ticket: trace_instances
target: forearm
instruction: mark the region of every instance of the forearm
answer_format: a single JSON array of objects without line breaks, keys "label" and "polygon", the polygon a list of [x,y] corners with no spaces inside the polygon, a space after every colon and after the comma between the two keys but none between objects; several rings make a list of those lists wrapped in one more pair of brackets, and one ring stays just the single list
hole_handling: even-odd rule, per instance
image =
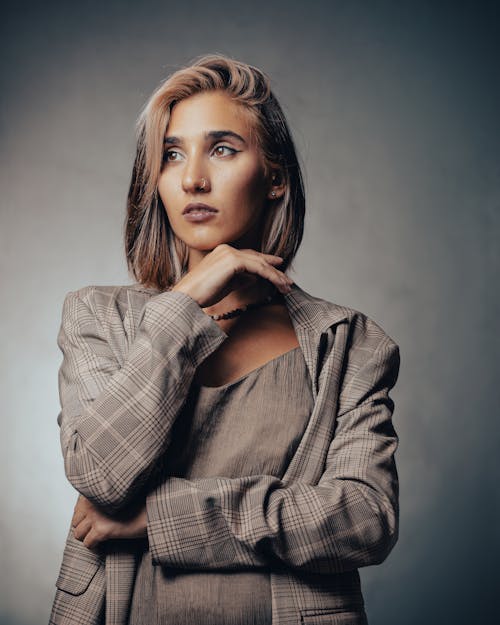
[{"label": "forearm", "polygon": [[353,481],[339,480],[327,487],[313,486],[298,482],[287,485],[270,476],[254,476],[240,479],[216,478],[189,481],[171,477],[162,486],[160,492],[147,499],[147,531],[153,562],[178,568],[227,569],[267,566],[277,562],[289,567],[315,573],[330,574],[378,563],[384,560],[397,538],[397,511],[393,498],[370,499],[371,495]]},{"label": "forearm", "polygon": [[61,404],[61,443],[67,477],[77,490],[108,513],[114,513],[131,501],[168,445],[172,426],[183,405],[198,364],[227,338],[218,325],[205,314],[194,300],[185,294],[167,292],[152,298],[144,307],[135,338],[121,367],[114,360],[102,328],[86,304],[76,294],[70,294],[65,302],[62,327],[58,339],[64,358],[59,377]]},{"label": "forearm", "polygon": [[357,400],[342,404],[349,407],[335,417],[336,427],[326,456],[317,460],[326,467],[316,485],[296,480],[287,482],[269,475],[256,475],[237,478],[215,477],[186,480],[178,477],[168,477],[147,495],[148,536],[153,562],[167,566],[210,569],[251,567],[280,563],[290,567],[316,573],[330,574],[382,562],[390,552],[398,537],[399,510],[398,505],[398,478],[394,456],[399,441],[391,421],[393,403],[387,393],[396,380],[399,363],[398,346],[390,346],[377,353],[361,368],[352,382],[359,390]]}]

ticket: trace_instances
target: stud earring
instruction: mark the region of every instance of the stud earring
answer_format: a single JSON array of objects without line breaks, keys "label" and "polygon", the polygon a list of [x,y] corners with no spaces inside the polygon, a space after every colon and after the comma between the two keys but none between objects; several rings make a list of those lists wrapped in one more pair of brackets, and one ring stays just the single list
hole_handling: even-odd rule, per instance
[{"label": "stud earring", "polygon": [[276,196],[276,192],[274,191],[271,192],[271,197],[275,198]]}]

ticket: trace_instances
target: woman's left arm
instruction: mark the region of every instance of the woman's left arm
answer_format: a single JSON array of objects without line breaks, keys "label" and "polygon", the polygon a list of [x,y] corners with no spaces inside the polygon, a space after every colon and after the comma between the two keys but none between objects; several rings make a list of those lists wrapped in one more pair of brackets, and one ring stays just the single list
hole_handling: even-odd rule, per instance
[{"label": "woman's left arm", "polygon": [[388,393],[398,378],[400,362],[399,346],[386,336],[375,349],[361,348],[362,362],[343,384],[335,434],[330,444],[323,473],[316,486],[299,481],[285,482],[268,474],[237,478],[214,477],[189,480],[171,476],[148,494],[146,501],[148,537],[153,563],[188,569],[237,569],[281,563],[289,567],[311,572],[328,574],[380,563],[388,556],[398,538],[399,508],[398,477],[394,457],[399,440],[392,423],[394,404]]}]

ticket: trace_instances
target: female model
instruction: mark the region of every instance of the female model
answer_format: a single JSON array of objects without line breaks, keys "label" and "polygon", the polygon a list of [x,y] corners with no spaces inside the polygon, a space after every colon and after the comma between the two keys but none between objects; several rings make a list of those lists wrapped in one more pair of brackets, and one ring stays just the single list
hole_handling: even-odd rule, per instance
[{"label": "female model", "polygon": [[55,624],[174,625],[365,624],[366,620],[358,568],[384,561],[398,537],[398,482],[394,456],[399,441],[392,424],[393,400],[388,396],[399,372],[399,347],[375,322],[362,313],[310,295],[285,275],[302,239],[305,202],[301,174],[288,126],[266,76],[258,69],[220,55],[209,55],[174,73],[153,94],[140,118],[137,152],[128,199],[125,252],[136,283],[128,286],[87,286],[66,295],[58,343],[64,355],[59,375],[61,411],[58,417],[66,475],[79,495],[68,535],[50,621]]}]

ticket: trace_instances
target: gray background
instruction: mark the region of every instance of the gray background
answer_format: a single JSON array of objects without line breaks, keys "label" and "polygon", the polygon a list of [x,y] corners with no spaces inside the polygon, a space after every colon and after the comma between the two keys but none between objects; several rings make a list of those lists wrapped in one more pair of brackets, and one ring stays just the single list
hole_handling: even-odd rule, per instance
[{"label": "gray background", "polygon": [[402,366],[396,390],[394,422],[401,440],[397,455],[401,487],[401,526],[399,543],[383,565],[360,570],[370,625],[492,624],[498,590],[496,554],[499,522],[494,457],[498,455],[498,307],[499,175],[499,2],[256,2],[244,4],[214,0],[207,2],[18,3],[22,8],[3,8],[2,65],[2,209],[1,238],[3,338],[1,383],[2,411],[2,586],[0,622],[11,625],[37,625],[47,622],[65,538],[76,496],[64,477],[56,420],[58,409],[57,372],[61,358],[56,342],[64,294],[87,284],[129,284],[122,248],[124,206],[134,152],[134,122],[147,97],[163,78],[198,54],[218,51],[263,68],[268,74],[287,114],[305,170],[308,212],[304,240],[292,275],[303,288],[326,299],[362,310],[378,322],[401,346]]}]

